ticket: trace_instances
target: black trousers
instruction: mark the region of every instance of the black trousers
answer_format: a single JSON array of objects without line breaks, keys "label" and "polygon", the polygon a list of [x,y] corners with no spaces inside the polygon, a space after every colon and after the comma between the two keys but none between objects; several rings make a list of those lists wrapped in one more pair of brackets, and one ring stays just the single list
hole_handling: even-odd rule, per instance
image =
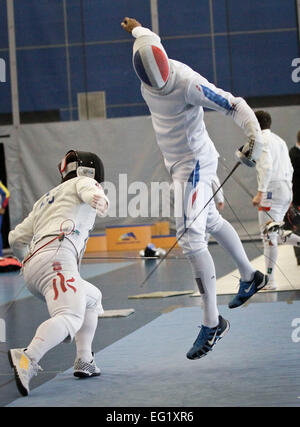
[{"label": "black trousers", "polygon": [[[294,246],[294,249],[295,255],[297,259],[297,264],[300,265],[300,247],[298,247]],[[300,235],[299,233],[294,233],[299,235]]]},{"label": "black trousers", "polygon": [[[291,225],[290,224],[287,218],[287,214],[284,219],[285,225],[284,224],[284,229],[292,230],[294,234],[300,235],[300,230],[298,225],[297,230],[294,229],[296,228]],[[300,247],[294,246],[294,252],[297,260],[297,264],[300,265]],[[299,207],[298,208],[300,211]]]}]

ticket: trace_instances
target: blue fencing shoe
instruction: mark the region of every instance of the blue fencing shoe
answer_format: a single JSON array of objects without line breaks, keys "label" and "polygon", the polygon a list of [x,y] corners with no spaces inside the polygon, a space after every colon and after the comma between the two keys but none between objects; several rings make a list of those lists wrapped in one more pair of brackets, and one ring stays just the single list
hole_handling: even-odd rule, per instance
[{"label": "blue fencing shoe", "polygon": [[225,320],[222,316],[219,316],[219,323],[217,327],[211,328],[202,325],[198,336],[192,347],[187,354],[187,358],[192,360],[201,358],[205,356],[208,352],[212,350],[215,344],[229,331],[230,327],[229,321]]},{"label": "blue fencing shoe", "polygon": [[240,280],[240,285],[239,290],[235,297],[231,300],[228,306],[232,309],[238,307],[242,305],[256,293],[267,285],[268,281],[268,276],[263,274],[259,271],[256,271],[252,280],[247,282]]}]

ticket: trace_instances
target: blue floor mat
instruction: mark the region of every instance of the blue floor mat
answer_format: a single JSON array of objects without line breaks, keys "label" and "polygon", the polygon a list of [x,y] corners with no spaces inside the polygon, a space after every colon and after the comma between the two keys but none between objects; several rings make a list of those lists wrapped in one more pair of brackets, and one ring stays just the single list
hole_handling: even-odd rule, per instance
[{"label": "blue floor mat", "polygon": [[292,332],[296,330],[292,326],[293,319],[300,317],[300,301],[290,304],[284,302],[251,304],[244,308],[230,310],[226,307],[222,307],[222,315],[230,321],[231,329],[208,356],[200,360],[190,361],[184,356],[197,336],[201,313],[200,307],[181,308],[160,316],[151,322],[96,354],[96,361],[102,372],[102,376],[84,380],[75,379],[72,375],[72,368],[33,390],[29,397],[17,399],[7,406],[51,406],[146,407],[154,407],[255,406],[300,406],[300,342],[292,341]]}]

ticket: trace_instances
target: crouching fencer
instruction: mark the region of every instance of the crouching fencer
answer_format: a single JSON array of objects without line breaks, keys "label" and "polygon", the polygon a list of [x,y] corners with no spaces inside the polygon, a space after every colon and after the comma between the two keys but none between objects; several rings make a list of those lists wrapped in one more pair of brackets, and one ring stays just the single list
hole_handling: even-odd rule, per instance
[{"label": "crouching fencer", "polygon": [[253,199],[253,205],[258,207],[258,217],[261,234],[263,240],[266,271],[269,277],[269,282],[265,289],[273,290],[277,290],[277,284],[275,278],[275,269],[278,256],[278,244],[292,245],[296,247],[300,247],[300,237],[291,231],[283,229],[284,223],[284,218],[289,208],[293,198],[292,188],[293,168],[290,158],[286,142],[271,130],[272,118],[268,112],[261,110],[255,113],[262,129],[263,141],[263,152],[256,165],[258,188],[257,193]]},{"label": "crouching fencer", "polygon": [[100,376],[100,370],[96,365],[92,352],[92,344],[98,320],[98,315],[103,313],[101,292],[98,288],[81,278],[79,268],[89,234],[94,225],[96,216],[104,216],[108,207],[108,200],[100,184],[104,179],[104,170],[102,162],[95,153],[70,150],[59,165],[62,183],[41,197],[35,204],[31,212],[9,235],[9,243],[14,253],[23,263],[23,275],[29,291],[46,302],[50,317],[38,327],[34,337],[27,347],[9,350],[9,360],[14,369],[17,386],[22,395],[28,395],[30,381],[41,369],[38,364],[40,360],[48,351],[62,342],[70,342],[75,338],[77,352],[74,367],[74,376],[80,377]]},{"label": "crouching fencer", "polygon": [[261,131],[254,113],[242,98],[238,98],[216,87],[199,74],[183,63],[170,59],[161,43],[160,37],[150,30],[142,27],[138,21],[132,18],[125,18],[120,25],[136,39],[133,45],[133,67],[141,82],[141,93],[150,110],[153,126],[158,144],[163,154],[165,165],[173,180],[175,191],[175,205],[179,196],[175,190],[185,186],[185,193],[182,199],[182,215],[176,218],[176,227],[180,245],[191,264],[193,274],[203,298],[203,320],[199,335],[186,356],[190,359],[197,359],[206,355],[229,329],[229,322],[219,315],[216,294],[216,275],[214,263],[207,246],[206,233],[210,233],[217,242],[231,255],[239,269],[241,276],[239,291],[230,303],[230,308],[238,307],[266,285],[267,277],[252,267],[236,232],[228,222],[224,220],[216,208],[214,200],[200,213],[204,206],[212,196],[212,181],[216,175],[219,154],[207,132],[203,118],[204,114],[203,107],[219,111],[231,117],[245,132],[247,141],[239,153],[240,161],[252,166],[261,153]]}]

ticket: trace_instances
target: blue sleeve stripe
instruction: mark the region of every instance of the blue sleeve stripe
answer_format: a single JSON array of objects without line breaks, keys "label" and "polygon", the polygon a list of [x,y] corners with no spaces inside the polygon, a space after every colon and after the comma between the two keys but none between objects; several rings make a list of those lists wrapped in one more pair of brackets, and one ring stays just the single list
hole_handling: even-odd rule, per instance
[{"label": "blue sleeve stripe", "polygon": [[201,85],[204,95],[211,101],[223,108],[227,110],[227,111],[231,111],[232,109],[232,107],[228,100],[220,95],[216,94],[214,91],[203,85]]}]

